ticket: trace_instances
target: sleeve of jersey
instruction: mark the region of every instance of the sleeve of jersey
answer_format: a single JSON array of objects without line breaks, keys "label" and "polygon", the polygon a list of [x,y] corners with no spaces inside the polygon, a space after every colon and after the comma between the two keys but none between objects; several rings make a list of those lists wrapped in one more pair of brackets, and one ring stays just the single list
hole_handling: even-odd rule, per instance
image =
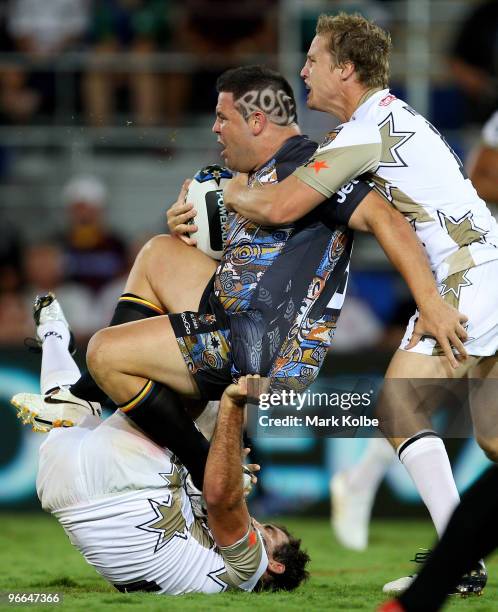
[{"label": "sleeve of jersey", "polygon": [[221,554],[224,559],[229,580],[231,586],[247,591],[253,590],[260,578],[266,570],[268,565],[268,558],[260,533],[251,524],[248,531],[244,537],[233,545],[225,547],[219,547]]},{"label": "sleeve of jersey", "polygon": [[341,186],[330,198],[321,204],[318,208],[320,219],[326,226],[335,228],[338,225],[348,225],[350,218],[358,206],[374,187],[373,183],[366,180],[358,180],[354,179],[346,184]]},{"label": "sleeve of jersey", "polygon": [[484,144],[491,148],[498,149],[498,111],[496,111],[486,123],[483,128],[482,135],[483,140]]},{"label": "sleeve of jersey", "polygon": [[379,165],[381,156],[382,146],[380,134],[377,126],[359,122],[350,122],[341,127],[333,141],[320,145],[311,159],[292,174],[328,198],[338,190],[342,185],[364,173],[375,171]]}]

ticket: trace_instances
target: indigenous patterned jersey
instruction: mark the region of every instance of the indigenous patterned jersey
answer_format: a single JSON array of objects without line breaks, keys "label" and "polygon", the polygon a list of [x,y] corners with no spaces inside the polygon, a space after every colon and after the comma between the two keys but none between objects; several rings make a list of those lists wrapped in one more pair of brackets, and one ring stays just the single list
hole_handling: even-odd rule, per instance
[{"label": "indigenous patterned jersey", "polygon": [[[214,291],[210,296],[210,305],[214,312],[228,318],[234,374],[257,373],[279,380],[285,387],[303,389],[313,382],[324,360],[343,303],[353,236],[347,226],[350,216],[373,186],[362,181],[352,181],[330,199],[297,223],[281,227],[264,227],[235,213],[229,214],[229,228],[224,254],[214,277]],[[301,163],[310,158],[317,145],[303,136],[296,136],[289,139],[271,159],[249,177],[249,185],[272,183],[285,178]]]},{"label": "indigenous patterned jersey", "polygon": [[76,427],[71,430],[51,432],[41,448],[37,490],[44,509],[54,514],[63,527],[71,542],[100,574],[122,591],[144,590],[170,594],[180,594],[194,592],[215,593],[234,588],[251,591],[268,566],[268,559],[260,533],[250,524],[244,538],[228,547],[217,547],[207,525],[194,517],[190,501],[184,486],[186,471],[169,451],[154,444],[122,414],[118,411],[94,429]]},{"label": "indigenous patterned jersey", "polygon": [[427,251],[432,268],[439,283],[453,274],[452,283],[465,284],[465,271],[474,266],[498,258],[498,231],[496,222],[467,177],[460,161],[443,137],[428,121],[386,89],[369,91],[349,122],[338,126],[318,148],[313,158],[295,172],[296,176],[324,195],[328,197],[344,182],[365,173],[373,180],[377,188],[410,222]]},{"label": "indigenous patterned jersey", "polygon": [[496,111],[490,118],[486,123],[483,128],[482,135],[484,144],[491,148],[498,149],[498,111]]}]

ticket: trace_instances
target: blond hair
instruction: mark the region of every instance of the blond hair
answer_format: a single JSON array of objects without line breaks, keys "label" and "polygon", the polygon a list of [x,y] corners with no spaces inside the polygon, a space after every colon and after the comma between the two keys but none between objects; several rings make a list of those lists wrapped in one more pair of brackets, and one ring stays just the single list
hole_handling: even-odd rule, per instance
[{"label": "blond hair", "polygon": [[323,14],[319,16],[316,28],[316,34],[326,38],[328,50],[331,54],[336,66],[342,66],[348,62],[354,64],[359,82],[368,87],[387,87],[389,76],[389,55],[392,47],[390,35],[377,25],[358,14],[339,13],[335,16]]}]

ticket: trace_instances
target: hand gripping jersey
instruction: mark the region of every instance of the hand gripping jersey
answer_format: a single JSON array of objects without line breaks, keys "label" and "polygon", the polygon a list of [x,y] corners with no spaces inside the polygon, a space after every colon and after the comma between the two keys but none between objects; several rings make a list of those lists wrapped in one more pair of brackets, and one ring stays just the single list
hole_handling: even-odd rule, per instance
[{"label": "hand gripping jersey", "polygon": [[207,525],[194,517],[190,501],[184,487],[185,469],[168,450],[155,445],[118,410],[105,421],[92,427],[52,430],[41,447],[37,491],[43,508],[56,516],[72,543],[101,575],[121,591],[151,591],[174,595],[194,592],[215,593],[231,589],[252,590],[268,566],[268,558],[259,532],[250,524],[244,538],[228,547],[217,547]]},{"label": "hand gripping jersey", "polygon": [[[201,303],[201,309],[214,313],[219,321],[225,320],[230,332],[232,375],[259,373],[281,383],[285,388],[304,389],[315,379],[326,355],[344,299],[353,234],[347,227],[350,216],[373,186],[363,181],[352,181],[325,203],[297,223],[281,227],[264,227],[235,213],[230,213],[227,241],[222,259]],[[249,185],[272,183],[286,178],[295,168],[313,155],[317,145],[302,135],[288,139],[275,156],[249,177]]]},{"label": "hand gripping jersey", "polygon": [[490,118],[486,123],[483,128],[482,134],[482,138],[485,145],[491,148],[498,149],[498,111],[496,111]]},{"label": "hand gripping jersey", "polygon": [[496,222],[467,177],[460,161],[443,137],[429,122],[386,89],[368,92],[349,122],[338,126],[318,148],[313,158],[295,172],[296,176],[327,197],[333,193],[346,181],[365,173],[376,184],[376,188],[408,219],[425,247],[438,284],[453,275],[451,281],[453,291],[466,284],[465,273],[469,268],[498,258],[498,232]]}]

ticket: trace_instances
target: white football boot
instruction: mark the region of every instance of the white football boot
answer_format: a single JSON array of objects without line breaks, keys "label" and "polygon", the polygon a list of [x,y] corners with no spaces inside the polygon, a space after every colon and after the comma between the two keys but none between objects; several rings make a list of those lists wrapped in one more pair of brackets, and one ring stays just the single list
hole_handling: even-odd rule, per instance
[{"label": "white football boot", "polygon": [[18,416],[24,424],[31,424],[33,431],[42,432],[49,432],[52,428],[63,427],[70,427],[79,425],[83,419],[89,416],[102,417],[100,403],[92,402],[76,397],[66,388],[61,388],[50,394],[45,395],[28,393],[19,393],[13,396],[10,403],[18,410]]},{"label": "white football boot", "polygon": [[43,338],[40,337],[38,330],[39,326],[47,323],[51,321],[55,321],[62,322],[68,329],[70,333],[69,352],[73,355],[76,350],[74,336],[65,317],[62,309],[58,301],[53,293],[49,292],[48,294],[36,296],[33,307],[33,316],[36,328],[36,333],[35,338],[26,338],[24,342],[26,347],[33,352],[40,353],[42,349]]},{"label": "white football boot", "polygon": [[368,545],[369,524],[373,504],[375,496],[369,491],[353,491],[348,484],[348,477],[347,470],[334,475],[330,481],[331,511],[331,525],[334,533],[340,544],[349,549],[359,551],[364,551]]},{"label": "white football boot", "polygon": [[416,574],[408,576],[402,577],[396,580],[386,583],[383,587],[382,592],[393,595],[398,595],[404,592],[412,583],[416,579]]}]

